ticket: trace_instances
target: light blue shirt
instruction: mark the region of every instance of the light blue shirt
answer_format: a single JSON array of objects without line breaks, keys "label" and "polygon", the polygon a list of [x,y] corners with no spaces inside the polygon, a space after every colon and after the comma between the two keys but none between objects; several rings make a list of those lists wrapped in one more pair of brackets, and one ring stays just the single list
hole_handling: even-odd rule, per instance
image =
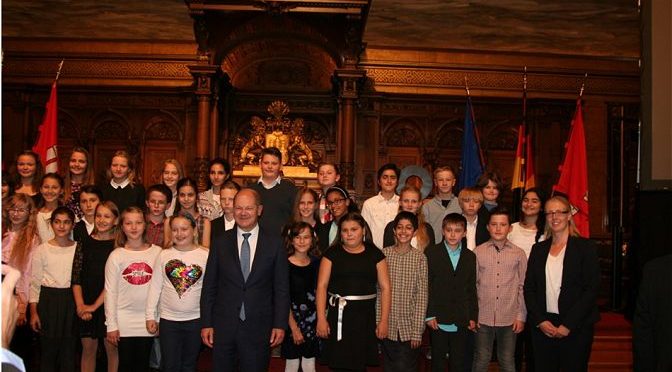
[{"label": "light blue shirt", "polygon": [[[462,247],[460,242],[455,250],[451,249],[448,245],[444,239],[444,245],[446,249],[452,264],[454,270],[455,270],[459,262]],[[439,329],[445,332],[457,332],[457,326],[454,324],[438,324]],[[425,320],[430,320],[436,317],[430,317]]]}]

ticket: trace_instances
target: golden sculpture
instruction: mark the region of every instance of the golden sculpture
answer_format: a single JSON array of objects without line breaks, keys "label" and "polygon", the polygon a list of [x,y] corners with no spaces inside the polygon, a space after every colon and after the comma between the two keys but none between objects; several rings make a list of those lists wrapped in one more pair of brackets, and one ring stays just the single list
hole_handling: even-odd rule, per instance
[{"label": "golden sculpture", "polygon": [[264,148],[275,147],[279,149],[282,155],[282,164],[288,166],[308,167],[312,169],[316,169],[315,155],[306,142],[303,134],[304,128],[304,122],[302,118],[291,120],[285,117],[289,112],[289,106],[282,101],[274,101],[268,106],[267,111],[271,116],[264,120],[257,116],[253,116],[249,122],[252,129],[250,138],[245,142],[236,158],[238,166],[257,165],[260,151]]}]

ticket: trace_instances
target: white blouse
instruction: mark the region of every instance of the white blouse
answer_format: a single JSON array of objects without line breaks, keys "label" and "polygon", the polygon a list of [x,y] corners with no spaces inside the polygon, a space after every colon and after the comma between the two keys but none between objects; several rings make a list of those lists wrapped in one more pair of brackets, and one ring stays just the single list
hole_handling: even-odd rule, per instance
[{"label": "white blouse", "polygon": [[546,287],[546,308],[549,313],[559,314],[558,300],[560,294],[563,275],[563,263],[566,250],[566,245],[557,256],[554,256],[549,253],[546,263],[545,269]]},{"label": "white blouse", "polygon": [[38,303],[42,286],[53,288],[70,288],[71,284],[71,276],[76,244],[75,242],[71,246],[65,247],[56,246],[49,243],[44,243],[38,246],[32,260],[32,269],[29,298],[29,302],[34,303]]}]

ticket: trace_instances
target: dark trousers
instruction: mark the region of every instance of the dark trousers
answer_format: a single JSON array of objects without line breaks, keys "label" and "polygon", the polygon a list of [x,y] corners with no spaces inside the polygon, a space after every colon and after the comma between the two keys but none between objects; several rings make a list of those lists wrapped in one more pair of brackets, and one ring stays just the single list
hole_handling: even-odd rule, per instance
[{"label": "dark trousers", "polygon": [[118,344],[119,364],[118,371],[131,372],[147,372],[149,369],[149,359],[154,337],[121,337]]},{"label": "dark trousers", "polygon": [[432,372],[444,372],[446,365],[446,354],[449,354],[449,361],[450,371],[464,371],[465,365],[466,345],[468,338],[468,333],[472,333],[465,328],[458,327],[457,332],[447,332],[440,330],[431,330],[430,336],[431,342],[432,362]]},{"label": "dark trousers", "polygon": [[196,371],[197,363],[201,346],[201,339],[200,335],[201,325],[200,319],[185,321],[173,321],[162,319],[160,321],[160,330],[161,364],[161,371],[182,372],[192,372]]},{"label": "dark trousers", "polygon": [[384,368],[385,372],[400,372],[417,371],[418,349],[412,349],[409,341],[404,342],[400,341],[394,341],[386,338],[382,341],[383,357]]},{"label": "dark trousers", "polygon": [[[562,338],[549,338],[537,328],[532,329],[532,338],[535,363],[535,371],[542,372],[554,372],[558,371],[577,372],[588,371],[588,364],[593,340],[594,328],[592,326],[571,330],[569,336]],[[556,321],[552,321],[553,325],[558,325]]]},{"label": "dark trousers", "polygon": [[534,358],[532,349],[531,328],[535,327],[531,325],[526,323],[524,330],[518,336],[516,341],[515,360],[515,367],[517,372],[522,372],[523,360],[525,364],[526,371],[534,371]]},{"label": "dark trousers", "polygon": [[215,326],[213,354],[213,371],[224,372],[233,372],[238,370],[248,372],[267,372],[270,361],[270,346],[269,341],[271,333],[271,328],[262,327],[258,324],[248,321],[238,321],[232,327]]}]

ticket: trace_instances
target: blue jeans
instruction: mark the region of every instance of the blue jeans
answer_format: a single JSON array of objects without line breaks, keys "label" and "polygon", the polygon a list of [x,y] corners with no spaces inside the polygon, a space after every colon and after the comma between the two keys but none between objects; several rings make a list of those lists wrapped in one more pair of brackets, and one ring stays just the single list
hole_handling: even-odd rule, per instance
[{"label": "blue jeans", "polygon": [[394,341],[386,338],[382,340],[383,350],[383,358],[384,368],[386,372],[400,372],[417,371],[418,349],[412,349],[409,341],[404,342],[400,341]]},{"label": "blue jeans", "polygon": [[492,356],[492,352],[494,341],[497,340],[497,358],[501,372],[515,372],[515,356],[516,334],[514,333],[511,325],[507,326],[495,327],[488,326],[481,324],[475,336],[475,348],[472,372],[486,372]]}]

